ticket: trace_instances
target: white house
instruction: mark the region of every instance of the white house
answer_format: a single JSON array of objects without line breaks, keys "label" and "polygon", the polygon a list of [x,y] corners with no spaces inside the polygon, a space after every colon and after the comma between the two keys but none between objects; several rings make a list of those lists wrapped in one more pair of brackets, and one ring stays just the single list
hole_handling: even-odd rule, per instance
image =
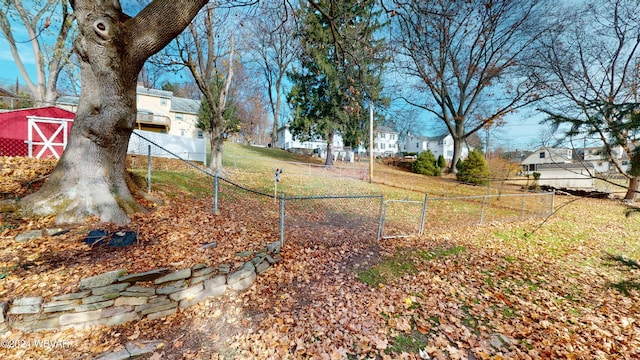
[{"label": "white house", "polygon": [[542,147],[533,152],[533,153],[524,159],[521,163],[522,168],[525,173],[529,173],[536,172],[541,165],[546,164],[571,164],[573,161],[573,150],[568,148],[554,148]]},{"label": "white house", "polygon": [[[176,97],[169,91],[149,89],[138,85],[136,97],[137,105],[136,129],[194,138],[204,138],[204,132],[197,128],[198,116],[200,105],[200,101],[191,99]],[[74,96],[62,96],[56,101],[56,105],[73,112],[76,112],[79,98]]]},{"label": "white house", "polygon": [[[299,149],[309,149],[313,150],[318,149],[326,149],[327,143],[320,135],[316,135],[313,139],[302,141],[292,135],[288,125],[286,125],[278,129],[278,136],[277,147],[284,150]],[[343,138],[339,133],[335,133],[333,137],[333,149],[338,151],[344,148]]]},{"label": "white house", "polygon": [[542,147],[535,151],[521,162],[524,175],[531,175],[535,172],[539,173],[540,177],[538,183],[540,185],[552,186],[558,188],[588,188],[590,189],[595,187],[595,179],[591,177],[595,172],[595,168],[589,163],[575,163],[573,160],[573,150],[568,148],[552,148]]},{"label": "white house", "polygon": [[[590,163],[598,173],[616,173],[619,171],[611,161],[604,148],[605,147],[591,147],[589,148],[577,149],[578,156],[585,162]],[[622,171],[626,172],[630,170],[631,164],[630,160],[626,152],[622,148],[622,146],[617,146],[611,149],[612,156],[621,167]]]},{"label": "white house", "polygon": [[399,133],[392,129],[388,127],[383,126],[379,126],[374,129],[373,154],[376,157],[385,157],[392,156],[396,154],[400,151],[398,144],[398,139]]},{"label": "white house", "polygon": [[[453,138],[449,133],[431,137],[409,134],[408,134],[404,145],[402,151],[406,152],[419,154],[429,149],[434,154],[436,158],[442,155],[449,162],[453,160],[454,144]],[[469,149],[466,144],[463,143],[460,159],[465,159],[469,153]]]}]

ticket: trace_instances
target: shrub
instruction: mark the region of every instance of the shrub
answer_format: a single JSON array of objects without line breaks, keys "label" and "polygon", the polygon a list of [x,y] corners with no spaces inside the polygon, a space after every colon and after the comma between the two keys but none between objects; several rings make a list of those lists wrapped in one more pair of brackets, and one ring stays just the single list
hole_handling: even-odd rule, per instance
[{"label": "shrub", "polygon": [[413,172],[416,173],[431,176],[439,176],[441,172],[441,168],[437,166],[437,161],[434,155],[431,151],[428,150],[421,153],[418,157],[413,163]]},{"label": "shrub", "polygon": [[437,162],[437,166],[442,169],[446,168],[447,164],[446,160],[442,154],[438,156]]},{"label": "shrub", "polygon": [[480,151],[474,149],[474,150],[470,152],[468,157],[457,164],[458,173],[456,175],[457,179],[462,182],[471,183],[482,185],[489,185],[489,173],[487,165],[483,155]]},{"label": "shrub", "polygon": [[540,190],[539,181],[541,174],[538,172],[533,172],[532,175],[534,180],[532,185],[530,187],[529,185],[529,190],[533,190],[536,191]]}]

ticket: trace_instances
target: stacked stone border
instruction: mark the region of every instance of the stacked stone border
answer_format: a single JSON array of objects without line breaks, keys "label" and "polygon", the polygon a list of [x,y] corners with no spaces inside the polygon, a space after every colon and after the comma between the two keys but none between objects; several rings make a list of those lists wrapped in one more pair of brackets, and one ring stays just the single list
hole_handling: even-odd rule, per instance
[{"label": "stacked stone border", "polygon": [[259,250],[235,253],[239,257],[251,258],[232,272],[230,264],[220,264],[216,266],[200,264],[187,268],[174,271],[168,268],[160,268],[140,273],[128,274],[125,268],[82,279],[79,284],[77,292],[54,296],[48,302],[39,296],[30,296],[17,298],[12,301],[0,301],[0,333],[11,329],[26,332],[35,332],[69,328],[80,329],[97,325],[113,326],[144,318],[152,320],[162,318],[176,313],[178,308],[185,309],[208,298],[219,296],[228,291],[242,291],[251,286],[256,279],[273,265],[281,261],[281,242],[274,242]]}]

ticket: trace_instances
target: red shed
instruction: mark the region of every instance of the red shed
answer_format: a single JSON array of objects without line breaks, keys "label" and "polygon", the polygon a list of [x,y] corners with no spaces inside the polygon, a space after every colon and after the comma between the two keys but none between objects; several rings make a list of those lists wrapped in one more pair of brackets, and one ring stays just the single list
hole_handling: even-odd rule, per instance
[{"label": "red shed", "polygon": [[26,156],[39,158],[54,157],[59,158],[66,146],[75,114],[59,107],[49,106],[45,107],[13,110],[0,113],[0,156]]}]

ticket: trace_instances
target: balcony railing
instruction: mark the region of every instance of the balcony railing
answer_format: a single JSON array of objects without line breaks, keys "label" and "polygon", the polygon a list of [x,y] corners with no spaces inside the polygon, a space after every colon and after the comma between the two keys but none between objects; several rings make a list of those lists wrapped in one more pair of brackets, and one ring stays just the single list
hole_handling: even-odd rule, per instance
[{"label": "balcony railing", "polygon": [[171,124],[171,120],[168,116],[152,114],[137,113],[137,122],[141,124],[146,124],[164,126],[169,128]]}]

